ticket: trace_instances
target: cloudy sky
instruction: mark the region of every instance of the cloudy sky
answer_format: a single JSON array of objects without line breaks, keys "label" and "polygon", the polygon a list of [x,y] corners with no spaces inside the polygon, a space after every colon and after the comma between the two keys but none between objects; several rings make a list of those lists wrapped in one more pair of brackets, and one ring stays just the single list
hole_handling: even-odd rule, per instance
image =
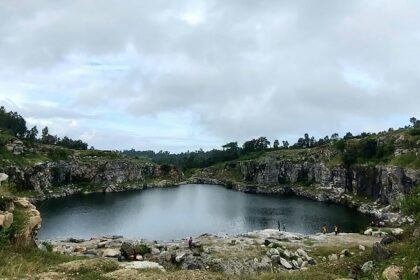
[{"label": "cloudy sky", "polygon": [[231,140],[241,141],[262,135],[274,139],[294,141],[305,132],[318,137],[337,132],[378,131],[406,125],[410,116],[420,117],[420,1],[362,1],[236,0],[148,1],[62,0],[41,1],[1,0],[0,8],[0,104],[21,113],[31,126],[49,126],[51,133],[82,139],[99,149],[124,149],[128,148],[179,151],[216,148]]}]

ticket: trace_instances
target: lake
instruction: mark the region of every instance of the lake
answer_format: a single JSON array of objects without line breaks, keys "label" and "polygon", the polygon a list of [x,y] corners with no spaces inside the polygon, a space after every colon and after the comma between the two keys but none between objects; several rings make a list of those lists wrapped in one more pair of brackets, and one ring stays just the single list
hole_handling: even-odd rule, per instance
[{"label": "lake", "polygon": [[45,201],[37,205],[41,213],[43,221],[38,235],[39,239],[87,238],[105,235],[123,235],[124,237],[136,239],[167,240],[185,238],[192,236],[197,236],[204,233],[231,234],[243,233],[259,229],[276,228],[278,221],[285,225],[287,231],[309,234],[319,232],[323,224],[327,224],[331,230],[334,224],[339,225],[342,232],[358,232],[366,227],[369,223],[369,217],[361,214],[354,210],[335,204],[314,201],[294,196],[251,194],[234,191],[215,185],[183,185],[178,187],[160,189],[158,188],[132,192],[110,193],[100,193],[85,195],[78,195]]}]

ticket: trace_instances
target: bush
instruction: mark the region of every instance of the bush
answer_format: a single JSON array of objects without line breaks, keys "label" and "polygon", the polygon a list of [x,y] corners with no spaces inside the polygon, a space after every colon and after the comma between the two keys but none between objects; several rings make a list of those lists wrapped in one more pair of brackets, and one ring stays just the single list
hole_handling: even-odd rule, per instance
[{"label": "bush", "polygon": [[138,254],[142,255],[149,254],[151,252],[151,248],[144,244],[139,244],[135,246],[135,252]]},{"label": "bush", "polygon": [[57,148],[52,150],[51,149],[48,153],[48,155],[53,161],[66,160],[70,155],[70,151],[66,149]]},{"label": "bush", "polygon": [[409,194],[407,194],[401,202],[401,209],[405,215],[412,215],[416,221],[416,223],[420,223],[420,185],[419,185],[414,188],[413,188]]},{"label": "bush", "polygon": [[414,129],[410,129],[408,133],[412,136],[416,136],[420,135],[420,128],[412,128]]}]

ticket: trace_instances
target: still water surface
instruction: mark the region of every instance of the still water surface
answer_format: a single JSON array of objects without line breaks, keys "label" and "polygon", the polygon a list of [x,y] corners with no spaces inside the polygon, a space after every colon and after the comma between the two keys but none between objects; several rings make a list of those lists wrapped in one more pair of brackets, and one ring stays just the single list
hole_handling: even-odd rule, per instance
[{"label": "still water surface", "polygon": [[212,185],[184,185],[179,187],[160,189],[151,189],[135,192],[111,193],[103,193],[84,195],[77,195],[65,198],[55,199],[43,202],[38,205],[43,219],[42,227],[37,236],[41,239],[58,239],[71,237],[80,238],[87,238],[104,235],[122,235],[128,238],[162,240],[178,239],[208,233],[243,233],[258,229],[277,228],[277,220],[285,225],[287,231],[306,233],[312,233],[319,232],[324,223],[331,227],[335,224],[339,225],[342,231],[359,231],[367,226],[369,221],[368,217],[348,208],[339,205],[312,201],[307,199],[293,196],[283,196],[252,194],[248,194],[230,190],[220,186]]}]

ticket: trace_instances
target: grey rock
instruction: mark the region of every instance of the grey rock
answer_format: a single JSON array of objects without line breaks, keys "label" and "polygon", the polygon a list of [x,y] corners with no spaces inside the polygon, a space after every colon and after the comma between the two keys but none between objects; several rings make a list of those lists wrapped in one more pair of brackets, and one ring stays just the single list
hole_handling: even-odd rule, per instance
[{"label": "grey rock", "polygon": [[370,273],[373,269],[373,261],[369,261],[365,262],[362,266],[361,269],[363,272],[363,273],[367,274],[365,273]]},{"label": "grey rock", "polygon": [[288,269],[292,269],[293,267],[288,261],[283,258],[280,257],[280,263],[284,268]]},{"label": "grey rock", "polygon": [[386,236],[379,242],[383,245],[387,245],[392,243],[398,240],[393,236]]},{"label": "grey rock", "polygon": [[373,247],[372,254],[374,261],[381,261],[387,259],[391,256],[391,253],[389,249],[388,249],[383,245],[379,243],[376,243]]}]

